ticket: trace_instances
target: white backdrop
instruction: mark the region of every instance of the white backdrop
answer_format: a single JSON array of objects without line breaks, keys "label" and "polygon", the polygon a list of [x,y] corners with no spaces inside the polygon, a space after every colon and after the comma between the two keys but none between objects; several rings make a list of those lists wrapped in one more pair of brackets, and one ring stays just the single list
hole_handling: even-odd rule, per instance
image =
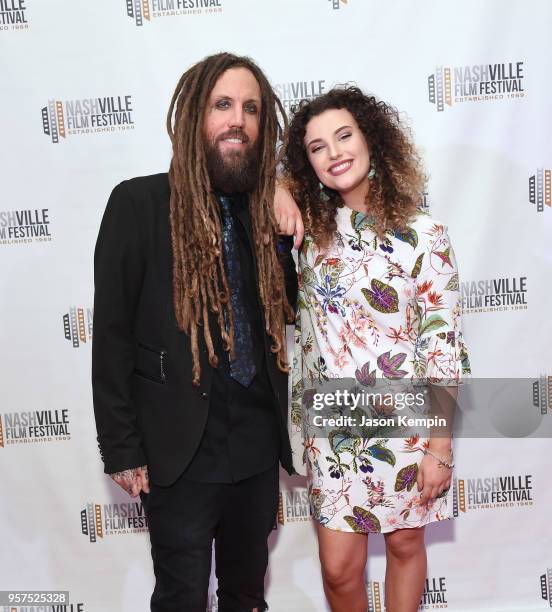
[{"label": "white backdrop", "polygon": [[[146,612],[153,579],[143,511],[104,476],[96,445],[90,389],[90,311],[93,301],[92,253],[102,213],[112,187],[125,178],[167,170],[171,154],[164,119],[177,79],[190,64],[221,49],[252,56],[264,69],[288,106],[295,98],[327,91],[333,84],[351,81],[403,110],[410,119],[430,176],[426,199],[432,213],[448,225],[460,265],[465,297],[465,330],[475,377],[521,377],[536,381],[537,402],[552,420],[546,376],[551,376],[550,289],[552,211],[550,205],[552,61],[550,38],[552,7],[548,0],[444,2],[352,0],[50,0],[0,0],[1,116],[0,291],[1,402],[0,407],[0,589],[69,589],[73,612]],[[550,440],[462,440],[456,444],[458,518],[427,528],[429,568],[423,609],[527,611],[552,608]],[[303,480],[282,476],[280,516],[273,535],[267,599],[274,612],[326,610]],[[372,536],[367,575],[371,612],[383,610],[384,550],[381,536]],[[476,282],[506,279],[520,305],[491,310],[493,282],[479,290]],[[527,503],[485,504],[485,486],[507,492],[521,483]],[[118,121],[113,131],[80,132],[75,128],[89,120],[89,99],[104,121]],[[209,610],[218,609],[213,595]]]}]

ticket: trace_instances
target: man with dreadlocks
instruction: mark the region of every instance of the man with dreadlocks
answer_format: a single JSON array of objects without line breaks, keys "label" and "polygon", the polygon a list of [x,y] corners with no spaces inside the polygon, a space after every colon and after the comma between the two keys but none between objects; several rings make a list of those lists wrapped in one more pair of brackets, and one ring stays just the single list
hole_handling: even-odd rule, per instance
[{"label": "man with dreadlocks", "polygon": [[173,151],[169,173],[131,179],[114,188],[104,214],[95,251],[94,334],[92,368],[94,407],[100,450],[107,474],[133,497],[140,495],[148,516],[156,583],[151,602],[151,611],[205,611],[208,592],[212,544],[214,539],[220,612],[266,610],[263,582],[268,560],[267,538],[275,521],[278,496],[278,459],[290,474],[293,470],[287,428],[287,369],[285,323],[291,321],[298,285],[289,241],[279,240],[273,205],[275,194],[276,148],[287,127],[284,111],[262,71],[249,59],[224,53],[208,57],[191,68],[181,77],[170,106],[167,123]]}]

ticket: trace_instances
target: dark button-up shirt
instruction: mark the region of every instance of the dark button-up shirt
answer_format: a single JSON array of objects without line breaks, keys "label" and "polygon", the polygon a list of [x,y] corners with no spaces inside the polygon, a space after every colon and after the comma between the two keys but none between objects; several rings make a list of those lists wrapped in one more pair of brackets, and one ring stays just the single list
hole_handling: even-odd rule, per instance
[{"label": "dark button-up shirt", "polygon": [[246,312],[251,326],[256,374],[248,389],[230,377],[228,354],[222,350],[219,328],[212,329],[214,345],[219,359],[219,365],[213,373],[208,419],[200,445],[190,464],[184,473],[184,478],[195,481],[225,483],[239,481],[267,470],[278,461],[280,449],[280,434],[276,411],[276,401],[267,373],[264,346],[264,332],[255,268],[254,250],[249,239],[247,229],[238,215],[241,208],[241,217],[250,222],[246,197],[235,196],[232,206],[241,271],[244,277],[244,297]]}]

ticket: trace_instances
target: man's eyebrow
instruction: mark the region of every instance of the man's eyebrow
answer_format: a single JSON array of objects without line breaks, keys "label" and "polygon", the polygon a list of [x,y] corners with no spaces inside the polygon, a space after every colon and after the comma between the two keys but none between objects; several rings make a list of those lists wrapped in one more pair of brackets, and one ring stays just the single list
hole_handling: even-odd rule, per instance
[{"label": "man's eyebrow", "polygon": [[[229,99],[229,100],[233,99],[232,96],[225,94],[217,94],[214,98],[218,101],[225,99]],[[244,101],[245,104],[253,102],[259,104],[260,106],[261,102],[261,99],[256,97],[252,97]]]},{"label": "man's eyebrow", "polygon": [[[345,125],[340,127],[334,131],[334,135],[341,131],[342,130],[348,128],[349,128],[350,130],[351,126]],[[312,144],[323,140],[322,138],[316,138],[312,140],[305,146],[309,147]]]}]

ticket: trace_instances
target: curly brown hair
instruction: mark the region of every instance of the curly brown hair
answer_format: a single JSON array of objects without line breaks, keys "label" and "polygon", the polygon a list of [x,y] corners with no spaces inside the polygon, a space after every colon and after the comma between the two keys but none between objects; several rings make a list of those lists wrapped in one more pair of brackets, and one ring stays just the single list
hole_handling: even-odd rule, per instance
[{"label": "curly brown hair", "polygon": [[[261,90],[261,110],[259,134],[259,178],[257,186],[248,198],[258,272],[260,298],[264,312],[267,333],[272,340],[271,349],[277,356],[277,365],[281,371],[288,372],[285,319],[293,320],[293,311],[287,300],[282,269],[277,254],[277,227],[273,210],[276,168],[279,161],[276,156],[277,142],[285,137],[287,122],[284,110],[263,72],[250,58],[225,52],[207,57],[182,75],[172,98],[167,118],[167,127],[173,151],[169,174],[170,188],[170,221],[173,264],[173,302],[178,328],[188,333],[191,340],[193,385],[200,384],[199,331],[201,327],[210,365],[218,366],[218,357],[215,353],[208,315],[209,309],[216,314],[224,348],[233,356],[234,321],[229,297],[230,293],[223,263],[222,235],[219,207],[215,198],[207,169],[203,120],[209,96],[218,78],[230,68],[246,68],[253,74]],[[230,322],[226,330],[225,320]]]},{"label": "curly brown hair", "polygon": [[402,122],[396,109],[371,95],[366,95],[356,86],[336,87],[313,100],[303,100],[295,110],[289,127],[289,137],[283,162],[285,182],[290,189],[302,213],[306,231],[320,249],[327,247],[336,232],[336,211],[345,204],[338,192],[320,185],[319,180],[309,161],[304,141],[307,125],[312,118],[330,109],[347,109],[355,119],[366,140],[370,152],[371,164],[376,174],[369,182],[369,191],[366,198],[370,213],[374,218],[375,230],[380,239],[389,230],[403,230],[419,207],[426,179],[420,157],[412,141],[409,128]]}]

